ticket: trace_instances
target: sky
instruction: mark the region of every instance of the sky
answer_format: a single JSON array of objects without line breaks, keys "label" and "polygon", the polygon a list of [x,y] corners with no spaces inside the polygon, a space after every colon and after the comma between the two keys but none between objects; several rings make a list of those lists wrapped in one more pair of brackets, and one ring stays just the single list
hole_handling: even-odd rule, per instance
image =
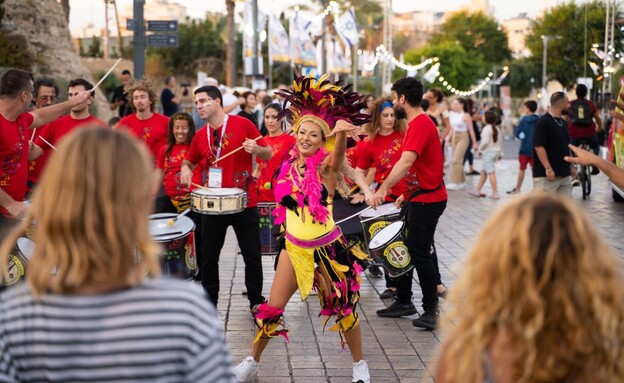
[{"label": "sky", "polygon": [[[75,31],[90,22],[97,27],[102,27],[104,23],[104,0],[71,0],[70,30]],[[557,0],[526,0],[520,1],[498,0],[490,0],[490,5],[495,8],[495,17],[500,21],[514,17],[524,12],[531,16],[537,16],[542,4],[557,2]],[[420,11],[449,11],[470,5],[471,0],[437,0],[433,2],[418,0],[393,0],[393,10],[397,12]],[[169,0],[170,3],[178,3],[187,7],[187,14],[200,16],[207,11],[225,12],[225,0]],[[310,2],[307,0],[258,0],[260,7],[268,12],[269,7],[284,9],[294,4]],[[124,12],[127,6],[132,4],[134,0],[117,0],[119,12]],[[150,0],[146,0],[149,4]]]}]

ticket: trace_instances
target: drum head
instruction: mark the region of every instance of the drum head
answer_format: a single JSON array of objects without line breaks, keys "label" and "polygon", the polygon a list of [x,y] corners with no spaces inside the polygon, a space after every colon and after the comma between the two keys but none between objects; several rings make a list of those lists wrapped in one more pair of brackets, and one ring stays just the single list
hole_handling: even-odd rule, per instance
[{"label": "drum head", "polygon": [[35,243],[31,240],[27,238],[22,238],[17,239],[17,246],[19,250],[24,256],[29,262],[31,258],[35,248]]},{"label": "drum head", "polygon": [[385,227],[375,234],[371,240],[369,246],[370,250],[377,249],[383,247],[391,241],[401,230],[404,224],[403,221],[397,221]]},{"label": "drum head", "polygon": [[[186,216],[179,216],[178,214],[164,213],[157,214],[150,215],[149,228],[150,235],[157,241],[165,241],[185,236],[185,235],[194,230],[195,226],[194,222]],[[176,217],[179,218],[170,226],[170,221]]]},{"label": "drum head", "polygon": [[389,203],[378,206],[376,210],[375,209],[371,209],[363,212],[360,216],[363,219],[375,217],[379,216],[380,217],[392,214],[397,214],[401,211],[395,207],[393,203]]}]

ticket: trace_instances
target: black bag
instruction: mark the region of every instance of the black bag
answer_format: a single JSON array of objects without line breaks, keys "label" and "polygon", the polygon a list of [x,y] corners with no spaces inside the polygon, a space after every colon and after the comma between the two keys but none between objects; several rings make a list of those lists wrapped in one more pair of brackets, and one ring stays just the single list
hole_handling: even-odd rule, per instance
[{"label": "black bag", "polygon": [[593,114],[591,105],[589,101],[584,99],[577,99],[572,102],[569,109],[569,120],[573,125],[578,126],[588,126],[592,125],[593,121]]}]

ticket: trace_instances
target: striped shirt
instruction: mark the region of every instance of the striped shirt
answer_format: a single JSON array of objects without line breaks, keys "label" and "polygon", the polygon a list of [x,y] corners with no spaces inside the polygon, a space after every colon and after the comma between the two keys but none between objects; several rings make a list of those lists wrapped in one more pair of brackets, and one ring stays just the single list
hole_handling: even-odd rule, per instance
[{"label": "striped shirt", "polygon": [[169,382],[173,383],[196,382],[236,382],[231,370],[231,360],[216,311],[199,286],[186,282],[161,279],[154,279],[128,289],[99,295],[43,295],[38,303],[34,301],[27,283],[18,284],[0,293],[0,382]]}]

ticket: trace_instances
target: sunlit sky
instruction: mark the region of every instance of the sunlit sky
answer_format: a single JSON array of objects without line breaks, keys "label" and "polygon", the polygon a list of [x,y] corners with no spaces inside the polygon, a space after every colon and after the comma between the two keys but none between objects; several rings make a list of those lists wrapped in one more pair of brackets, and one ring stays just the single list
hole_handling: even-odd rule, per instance
[{"label": "sunlit sky", "polygon": [[[89,23],[101,28],[104,23],[104,0],[70,0],[71,10],[70,29],[74,31]],[[500,21],[514,17],[523,12],[535,17],[543,7],[555,5],[561,0],[525,0],[521,1],[499,0],[489,0],[490,5],[495,8],[495,17]],[[437,0],[433,2],[418,0],[393,0],[393,10],[397,12],[420,11],[450,11],[471,5],[471,0]],[[187,7],[187,13],[199,17],[207,11],[225,12],[225,0],[170,0],[169,3],[178,3]],[[271,9],[284,9],[295,4],[306,3],[313,3],[309,0],[258,0],[260,8],[267,14]],[[118,10],[123,13],[127,6],[132,4],[134,0],[117,0]],[[237,7],[242,7],[243,2],[237,2]],[[149,4],[150,0],[145,1]]]}]

